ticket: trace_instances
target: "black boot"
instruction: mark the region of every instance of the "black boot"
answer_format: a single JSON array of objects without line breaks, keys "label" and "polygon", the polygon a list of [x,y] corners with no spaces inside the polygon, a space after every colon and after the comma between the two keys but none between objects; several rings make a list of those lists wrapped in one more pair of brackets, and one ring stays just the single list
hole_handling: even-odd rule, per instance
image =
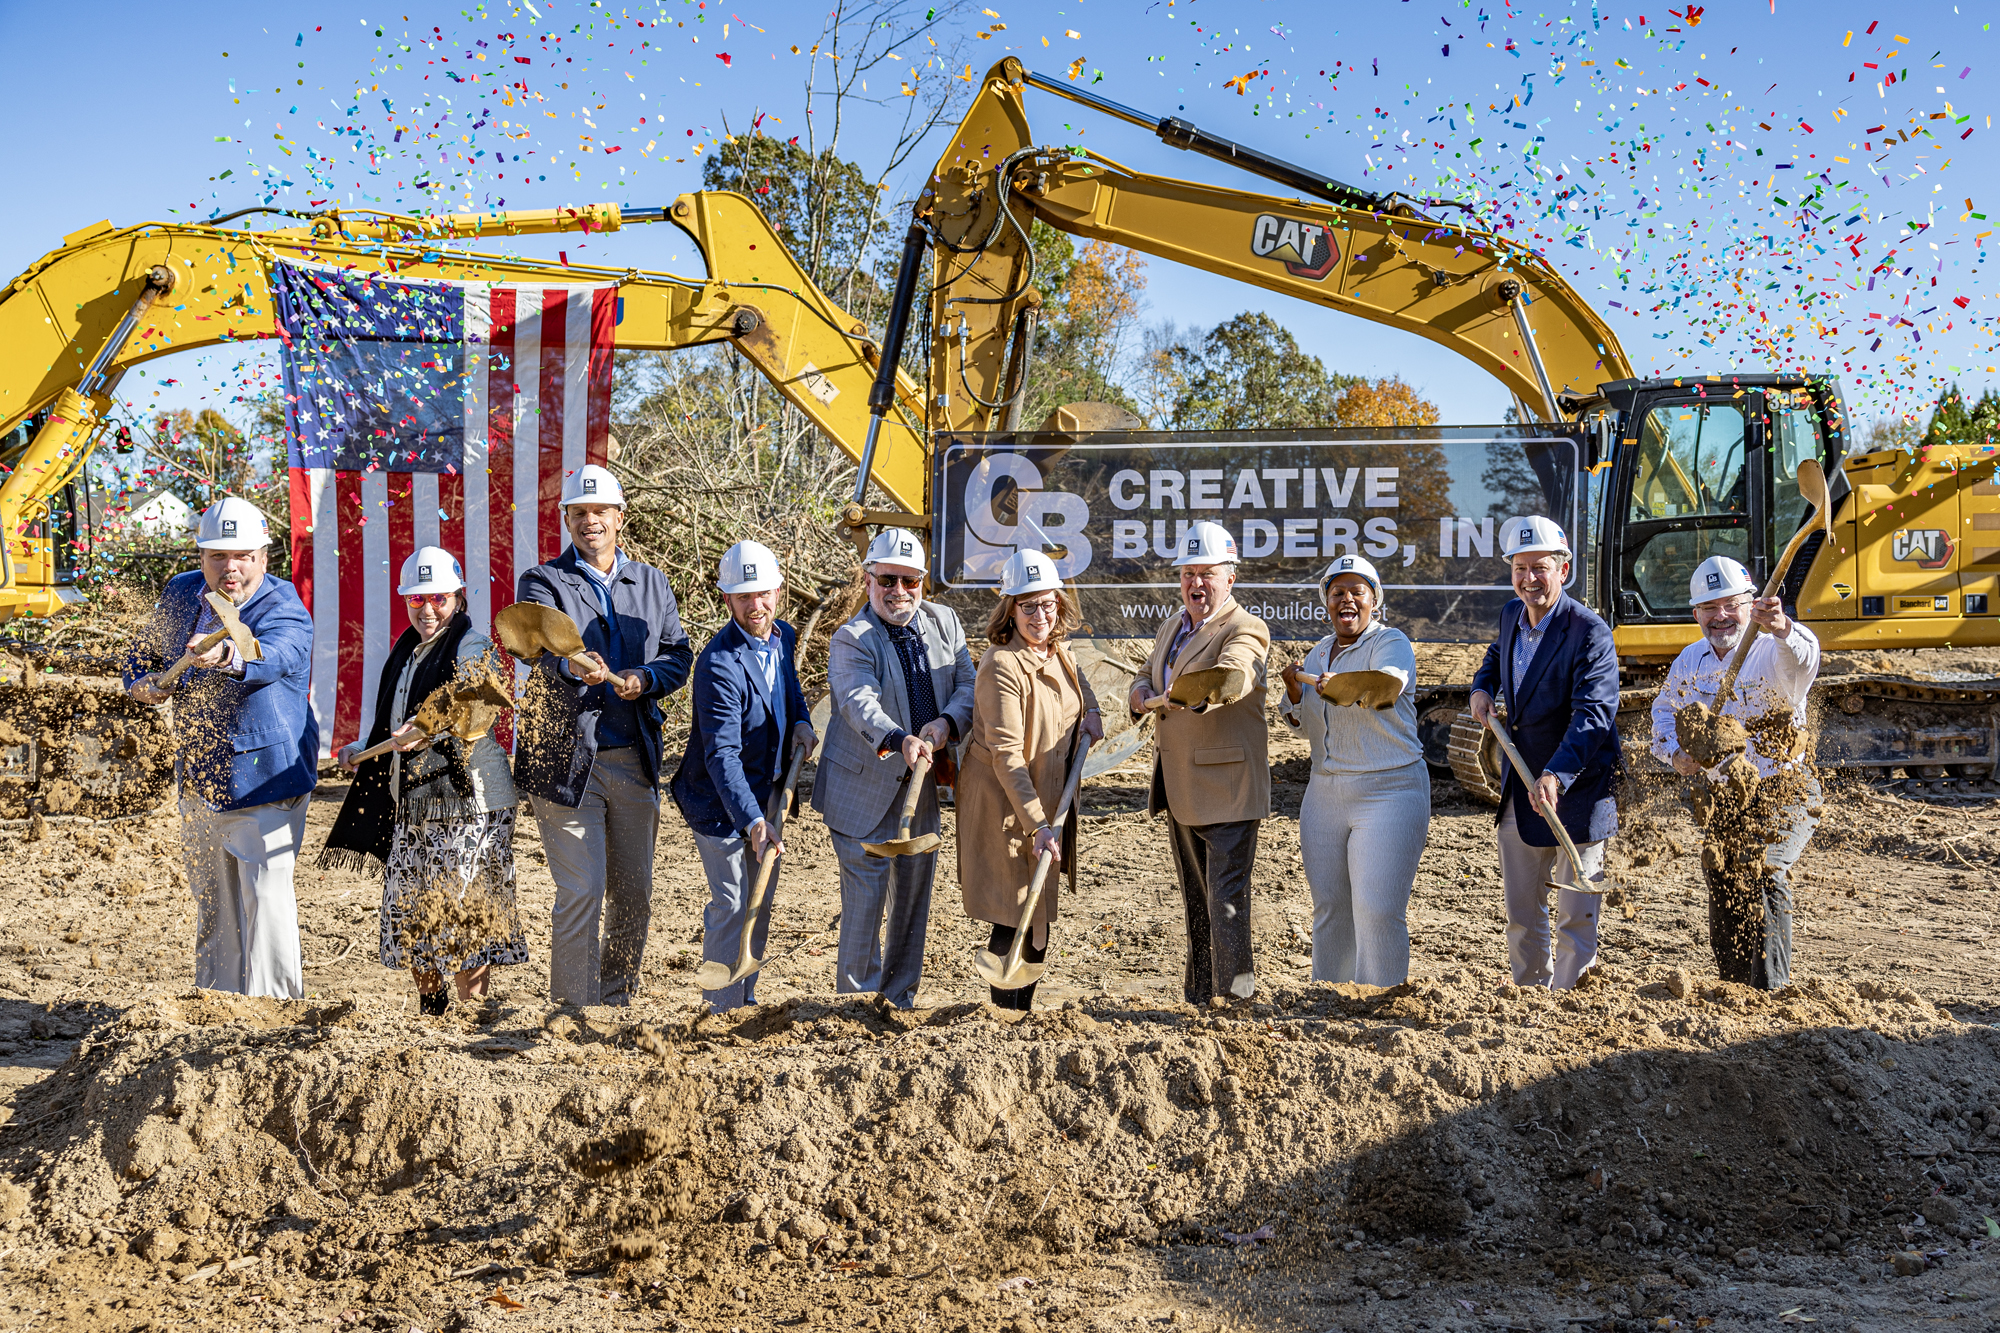
[{"label": "black boot", "polygon": [[[998,1009],[1032,1011],[1034,993],[1038,983],[1032,983],[1027,986],[1011,990],[1004,990],[989,986],[990,1002]],[[993,924],[987,948],[997,956],[1004,957],[1013,944],[1015,933],[1014,928]],[[1032,932],[1023,950],[1024,962],[1039,963],[1046,961],[1047,948],[1035,949]]]},{"label": "black boot", "polygon": [[441,1016],[446,1012],[449,1001],[448,992],[441,987],[438,991],[419,994],[420,1012],[430,1016]]}]

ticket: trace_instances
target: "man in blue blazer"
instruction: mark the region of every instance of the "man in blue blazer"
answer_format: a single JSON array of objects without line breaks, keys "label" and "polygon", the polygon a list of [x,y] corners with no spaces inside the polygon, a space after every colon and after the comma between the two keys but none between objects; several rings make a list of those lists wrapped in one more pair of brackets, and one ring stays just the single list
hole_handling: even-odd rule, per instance
[{"label": "man in blue blazer", "polygon": [[[764,813],[773,791],[781,785],[794,745],[811,750],[817,741],[795,669],[796,632],[776,616],[782,581],[776,554],[758,543],[745,540],[728,549],[720,563],[718,585],[732,617],[701,651],[692,674],[693,725],[670,792],[694,836],[712,893],[704,913],[703,960],[735,965],[745,927],[752,926],[752,956],[763,957],[780,864],[774,864],[764,902],[754,926],[746,921],[750,886],[765,852],[781,857],[783,849]],[[755,1003],[755,972],[738,982],[703,996],[718,1011]]]},{"label": "man in blue blazer", "polygon": [[1560,527],[1542,516],[1511,519],[1502,531],[1516,597],[1501,611],[1499,641],[1489,646],[1475,678],[1470,710],[1483,726],[1492,713],[1495,697],[1505,699],[1508,729],[1531,774],[1506,773],[1498,829],[1510,962],[1515,985],[1570,988],[1596,960],[1600,896],[1562,887],[1557,894],[1553,952],[1546,900],[1548,883],[1573,884],[1575,874],[1543,814],[1552,810],[1576,844],[1588,878],[1601,879],[1605,843],[1617,829],[1616,795],[1624,764],[1615,722],[1619,696],[1619,668],[1611,630],[1602,619],[1562,591],[1571,570],[1570,547]]},{"label": "man in blue blazer", "polygon": [[648,932],[662,771],[660,701],[684,684],[693,656],[665,573],[624,554],[618,545],[625,515],[623,489],[608,468],[588,463],[566,480],[561,506],[572,545],[560,555],[520,575],[516,600],[557,608],[578,625],[591,671],[549,653],[533,664],[519,711],[514,775],[517,788],[529,796],[555,885],[550,956],[550,999],[575,1005],[630,1005],[637,991]]},{"label": "man in blue blazer", "polygon": [[[196,534],[202,568],[173,577],[125,656],[121,675],[130,696],[149,704],[176,700],[173,723],[183,856],[197,910],[196,983],[202,988],[277,998],[303,997],[294,872],[317,773],[319,731],[308,693],[314,623],[292,584],[268,573],[268,527],[262,512],[242,498],[225,497],[202,514]],[[212,591],[228,598],[261,651],[258,661],[245,660],[229,638],[197,654],[199,643],[223,624],[203,594]],[[164,682],[160,673],[184,654],[193,654],[193,665],[174,681]]]}]

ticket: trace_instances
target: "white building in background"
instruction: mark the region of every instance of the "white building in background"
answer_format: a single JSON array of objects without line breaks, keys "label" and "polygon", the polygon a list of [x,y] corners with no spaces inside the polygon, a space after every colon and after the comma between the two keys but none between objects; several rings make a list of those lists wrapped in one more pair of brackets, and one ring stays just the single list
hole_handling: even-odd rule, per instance
[{"label": "white building in background", "polygon": [[106,507],[106,521],[116,530],[116,535],[170,537],[184,536],[193,530],[198,520],[197,512],[170,489],[158,488],[150,491],[128,493],[110,501]]}]

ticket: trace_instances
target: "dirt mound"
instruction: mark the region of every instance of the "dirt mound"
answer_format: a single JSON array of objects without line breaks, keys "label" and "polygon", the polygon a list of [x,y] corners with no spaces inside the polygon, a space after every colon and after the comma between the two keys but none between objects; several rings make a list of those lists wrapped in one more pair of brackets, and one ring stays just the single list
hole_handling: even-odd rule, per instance
[{"label": "dirt mound", "polygon": [[15,1237],[20,1254],[157,1274],[146,1292],[169,1293],[207,1267],[280,1300],[308,1292],[434,1318],[450,1275],[476,1271],[524,1277],[545,1266],[609,1273],[634,1300],[686,1320],[725,1316],[751,1285],[774,1313],[820,1275],[874,1274],[869,1300],[949,1314],[993,1284],[1160,1242],[1257,1241],[1267,1263],[1295,1275],[1338,1269],[1365,1242],[1411,1241],[1450,1254],[1532,1253],[1558,1273],[1604,1281],[1667,1267],[1698,1283],[1709,1257],[1941,1243],[1978,1223],[1965,1150],[2000,1139],[2000,1031],[1960,1024],[1913,993],[1817,981],[1773,996],[1659,969],[1563,995],[1481,987],[1458,973],[1389,990],[1313,985],[1243,1009],[1152,1008],[1103,997],[1022,1016],[968,1004],[907,1013],[810,1000],[692,1021],[684,1014],[518,1009],[414,1023],[371,1020],[347,1006],[195,995],[143,1003],[87,1038],[63,1072],[22,1096],[3,1165],[30,1192]]}]

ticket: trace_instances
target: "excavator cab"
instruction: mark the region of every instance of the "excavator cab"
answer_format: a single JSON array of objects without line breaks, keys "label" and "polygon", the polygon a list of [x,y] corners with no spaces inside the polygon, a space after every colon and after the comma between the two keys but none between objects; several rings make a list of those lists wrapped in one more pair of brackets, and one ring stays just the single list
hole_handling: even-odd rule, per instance
[{"label": "excavator cab", "polygon": [[[1597,609],[1619,629],[1621,654],[1635,662],[1672,656],[1685,641],[1693,618],[1687,587],[1694,570],[1709,557],[1722,554],[1741,561],[1760,585],[1769,577],[1771,562],[1809,515],[1796,480],[1800,461],[1815,457],[1828,474],[1836,502],[1846,488],[1837,465],[1845,447],[1842,408],[1835,383],[1806,377],[1767,374],[1680,380],[1621,381],[1603,387],[1615,419],[1617,447],[1599,465],[1603,494],[1592,516],[1602,526],[1596,548],[1605,596]],[[1786,585],[1793,598],[1818,546],[1808,544]]]}]

